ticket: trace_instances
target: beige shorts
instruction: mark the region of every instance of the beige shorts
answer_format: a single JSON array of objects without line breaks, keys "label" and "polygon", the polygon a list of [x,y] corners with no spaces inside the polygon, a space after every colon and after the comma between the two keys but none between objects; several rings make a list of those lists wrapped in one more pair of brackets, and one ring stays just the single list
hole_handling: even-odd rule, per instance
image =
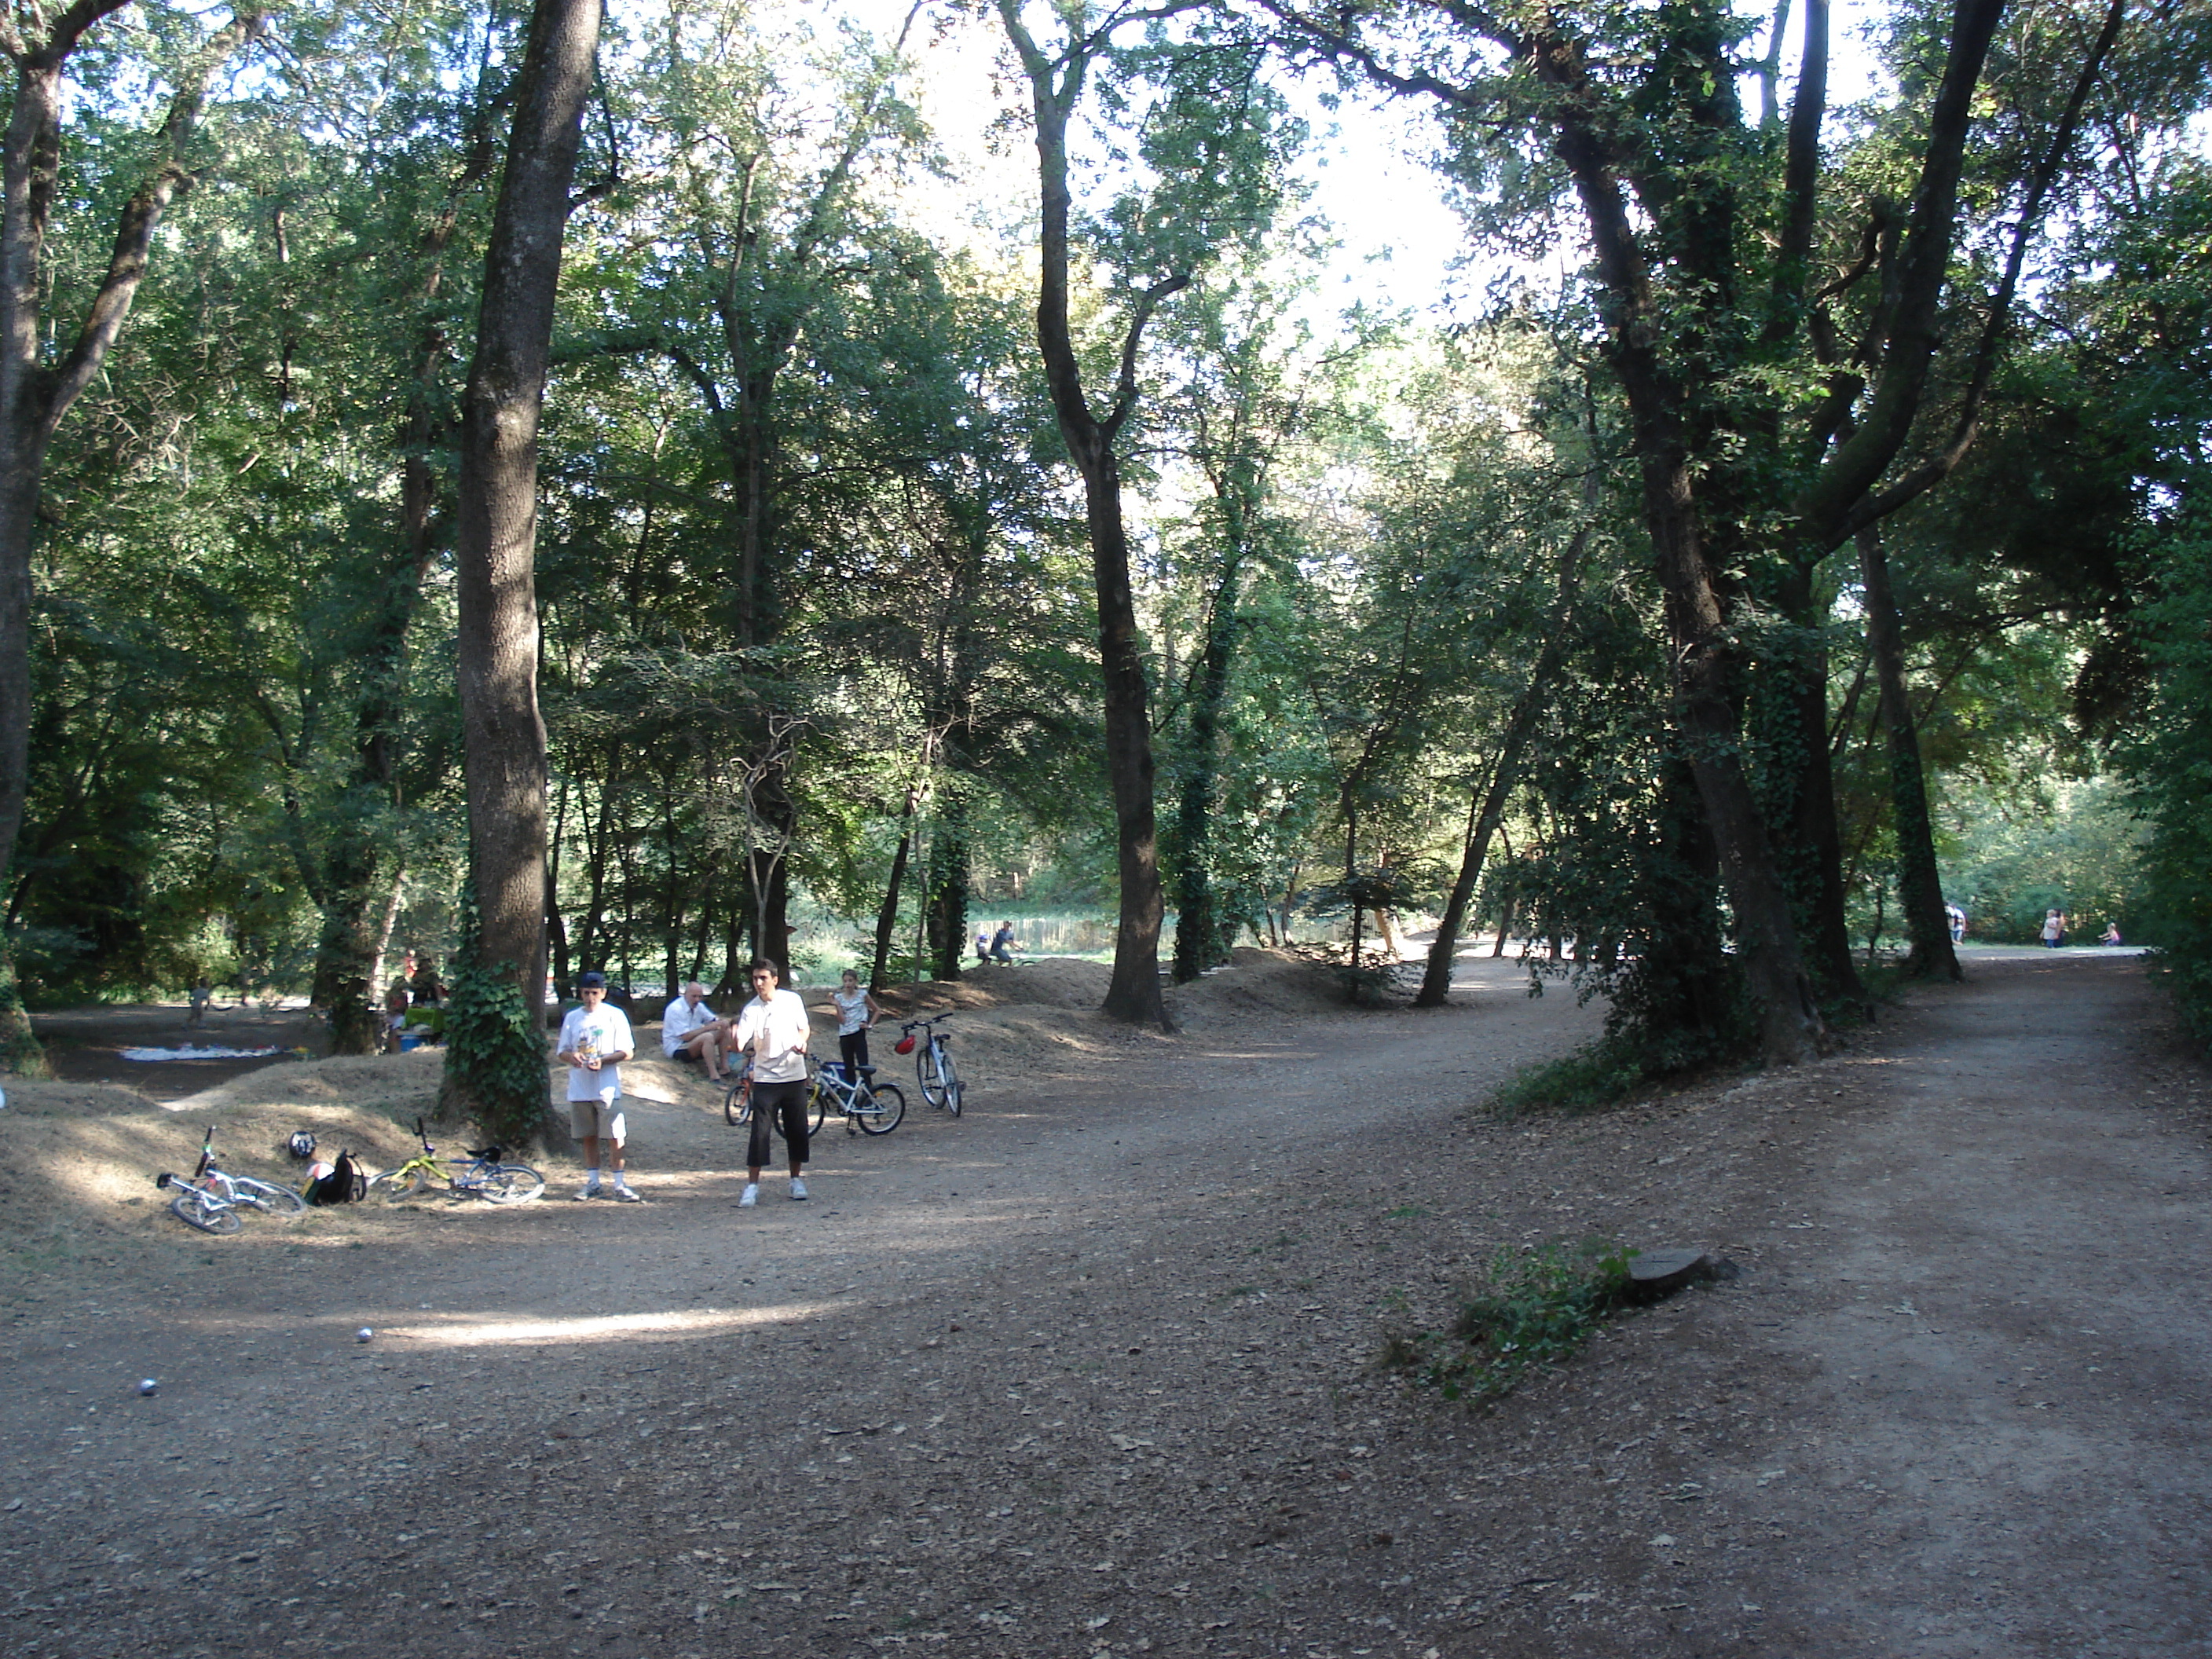
[{"label": "beige shorts", "polygon": [[578,1139],[591,1138],[608,1139],[619,1147],[626,1143],[626,1125],[620,1097],[611,1102],[596,1099],[569,1102],[572,1135]]}]

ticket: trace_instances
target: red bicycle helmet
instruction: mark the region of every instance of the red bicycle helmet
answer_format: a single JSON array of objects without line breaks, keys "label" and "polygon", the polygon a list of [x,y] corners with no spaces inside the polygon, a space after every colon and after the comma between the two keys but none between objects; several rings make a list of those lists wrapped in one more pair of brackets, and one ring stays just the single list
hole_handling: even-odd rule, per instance
[{"label": "red bicycle helmet", "polygon": [[894,1046],[894,1052],[902,1056],[911,1054],[916,1046],[916,1038],[910,1034],[902,1037]]}]

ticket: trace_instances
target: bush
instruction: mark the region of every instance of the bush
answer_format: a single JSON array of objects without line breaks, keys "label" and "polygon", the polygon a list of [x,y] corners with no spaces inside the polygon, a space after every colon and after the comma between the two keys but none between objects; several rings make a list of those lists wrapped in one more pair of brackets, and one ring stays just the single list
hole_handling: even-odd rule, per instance
[{"label": "bush", "polygon": [[1607,1036],[1563,1057],[1520,1068],[1492,1093],[1487,1103],[1493,1113],[1508,1120],[1534,1110],[1556,1110],[1575,1113],[1597,1110],[1627,1098],[1650,1079],[1650,1068],[1640,1050],[1630,1042]]},{"label": "bush", "polygon": [[1503,1249],[1492,1260],[1485,1288],[1462,1304],[1449,1332],[1393,1336],[1380,1358],[1386,1368],[1410,1370],[1420,1383],[1436,1388],[1449,1400],[1487,1401],[1510,1393],[1531,1367],[1557,1364],[1572,1357],[1601,1323],[1628,1300],[1630,1263],[1636,1253],[1616,1242],[1593,1239],[1574,1247],[1550,1243],[1520,1254]]}]

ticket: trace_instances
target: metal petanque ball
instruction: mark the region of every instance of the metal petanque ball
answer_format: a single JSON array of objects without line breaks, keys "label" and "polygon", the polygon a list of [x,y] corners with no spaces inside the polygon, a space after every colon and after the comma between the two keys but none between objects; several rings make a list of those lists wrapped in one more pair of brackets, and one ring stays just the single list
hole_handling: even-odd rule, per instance
[{"label": "metal petanque ball", "polygon": [[356,1339],[358,1343],[365,1344],[371,1341],[374,1334],[372,1328],[363,1327],[356,1331]]},{"label": "metal petanque ball", "polygon": [[141,1381],[137,1386],[137,1393],[143,1396],[152,1395],[158,1391],[159,1384],[156,1379],[147,1378]]}]

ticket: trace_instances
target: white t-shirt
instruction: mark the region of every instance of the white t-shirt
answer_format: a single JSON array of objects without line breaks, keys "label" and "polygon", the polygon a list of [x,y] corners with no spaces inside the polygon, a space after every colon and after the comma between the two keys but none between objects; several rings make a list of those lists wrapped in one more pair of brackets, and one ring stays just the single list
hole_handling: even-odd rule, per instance
[{"label": "white t-shirt", "polygon": [[[619,1009],[604,1002],[595,1011],[579,1006],[565,1014],[557,1042],[557,1053],[574,1053],[586,1040],[602,1054],[634,1052],[634,1041],[626,1015]],[[605,1064],[596,1072],[574,1065],[569,1067],[567,1098],[570,1101],[613,1101],[622,1092],[618,1064]]]},{"label": "white t-shirt", "polygon": [[757,995],[742,1008],[735,1043],[740,1052],[752,1046],[754,1053],[752,1076],[757,1083],[802,1081],[806,1076],[806,1049],[811,1036],[811,1022],[803,1000],[795,991],[779,988],[764,1001]]},{"label": "white t-shirt", "polygon": [[842,988],[833,994],[833,1000],[838,1011],[839,1019],[838,1033],[841,1036],[852,1035],[860,1031],[866,1024],[868,994],[865,988],[857,989],[848,996]]},{"label": "white t-shirt", "polygon": [[684,1051],[687,1039],[700,1030],[718,1021],[720,1018],[702,998],[695,1007],[686,998],[680,996],[667,1006],[664,1014],[663,1041],[665,1054],[672,1059]]}]

